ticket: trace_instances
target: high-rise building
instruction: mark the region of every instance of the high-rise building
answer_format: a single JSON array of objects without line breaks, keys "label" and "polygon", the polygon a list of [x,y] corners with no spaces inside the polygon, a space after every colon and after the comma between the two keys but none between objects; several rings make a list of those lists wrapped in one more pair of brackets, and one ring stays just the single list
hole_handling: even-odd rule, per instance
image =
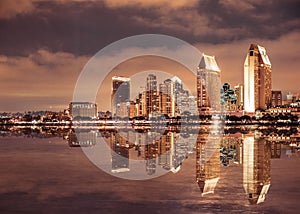
[{"label": "high-rise building", "polygon": [[244,88],[243,84],[239,84],[235,86],[234,85],[234,90],[237,101],[236,100],[237,109],[242,110],[244,105]]},{"label": "high-rise building", "polygon": [[145,95],[145,99],[144,103],[146,103],[146,115],[147,117],[151,117],[155,115],[156,115],[156,113],[160,112],[159,97],[159,92],[157,91],[146,91]]},{"label": "high-rise building", "polygon": [[130,97],[130,78],[122,77],[118,76],[114,76],[113,78],[112,76],[112,94],[111,98],[112,104],[112,116],[116,116],[118,106],[122,105],[121,104],[121,103],[125,103],[129,101]]},{"label": "high-rise building", "polygon": [[143,102],[146,104],[146,115],[147,117],[151,117],[160,111],[159,98],[159,93],[157,89],[157,79],[155,75],[153,74],[149,74],[147,78],[146,86],[145,99]]},{"label": "high-rise building", "polygon": [[121,118],[125,118],[130,116],[130,103],[129,101],[127,102],[122,102],[117,104],[116,109],[116,116],[120,117]]},{"label": "high-rise building", "polygon": [[255,44],[251,44],[244,64],[244,91],[245,89],[244,98],[244,108],[246,112],[254,112],[259,109],[265,109],[271,106],[272,98],[272,94],[271,90],[272,90],[271,68],[271,64],[265,48],[261,46]]},{"label": "high-rise building", "polygon": [[73,120],[74,119],[93,119],[97,117],[97,104],[88,102],[72,102],[69,104],[70,114]]},{"label": "high-rise building", "polygon": [[130,101],[129,108],[129,118],[133,118],[139,115],[137,113],[136,103],[135,105],[134,101]]},{"label": "high-rise building", "polygon": [[153,74],[149,74],[147,78],[146,90],[149,91],[157,91],[157,79],[155,75]]},{"label": "high-rise building", "polygon": [[282,104],[282,92],[280,91],[272,91],[272,107],[281,106]]},{"label": "high-rise building", "polygon": [[145,95],[146,97],[146,91],[141,92],[143,93],[139,93],[135,100],[136,110],[136,116],[140,117],[142,116],[146,116],[146,100]]},{"label": "high-rise building", "polygon": [[197,105],[196,99],[195,96],[190,95],[188,98],[189,102],[188,100],[189,104],[189,111],[192,115],[196,115],[198,114]]},{"label": "high-rise building", "polygon": [[225,83],[221,89],[221,104],[224,105],[226,111],[230,111],[237,110],[237,104],[236,106],[237,99],[233,89],[230,88],[230,84],[229,83]]},{"label": "high-rise building", "polygon": [[159,91],[160,89],[161,103],[161,109],[163,114],[167,114],[171,117],[174,117],[175,115],[175,83],[171,79],[167,79],[162,83],[164,84],[160,84]]},{"label": "high-rise building", "polygon": [[160,97],[161,103],[161,111],[163,114],[167,114],[171,117],[182,114],[185,111],[189,111],[189,93],[188,91],[183,89],[183,85],[181,80],[176,76],[173,77],[169,79],[167,79],[161,84],[159,86]]},{"label": "high-rise building", "polygon": [[210,56],[203,54],[197,71],[197,101],[198,109],[200,112],[204,110],[204,111],[209,109],[212,110],[220,110],[220,91],[221,87],[220,74],[220,69],[218,66],[214,56]]}]

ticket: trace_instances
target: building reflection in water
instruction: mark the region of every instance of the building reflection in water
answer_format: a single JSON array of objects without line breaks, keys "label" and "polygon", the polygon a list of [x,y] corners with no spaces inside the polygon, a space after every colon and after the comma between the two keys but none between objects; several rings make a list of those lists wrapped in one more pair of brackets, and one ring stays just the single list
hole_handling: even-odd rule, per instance
[{"label": "building reflection in water", "polygon": [[[148,175],[155,175],[158,166],[165,170],[175,173],[179,171],[183,162],[193,150],[195,141],[190,140],[195,139],[195,135],[186,135],[185,137],[181,137],[179,133],[168,131],[162,134],[155,132],[133,132],[129,131],[127,132],[111,132],[110,145],[112,152],[111,151],[112,159],[112,172],[125,172],[130,170],[129,163],[129,159],[140,159],[145,160],[145,170]],[[133,152],[128,151],[133,148]]]},{"label": "building reflection in water", "polygon": [[272,142],[271,147],[271,158],[274,159],[279,159],[281,156],[281,143]]},{"label": "building reflection in water", "polygon": [[90,147],[96,144],[97,140],[101,135],[105,137],[111,149],[110,154],[111,172],[116,173],[125,173],[130,171],[130,159],[144,160],[144,168],[147,175],[154,175],[158,168],[175,173],[179,171],[184,160],[192,153],[196,150],[196,181],[200,189],[202,196],[210,193],[214,193],[220,178],[220,174],[221,166],[229,166],[232,164],[238,164],[242,166],[243,170],[243,187],[250,204],[258,204],[264,201],[270,186],[270,182],[271,158],[280,158],[282,149],[281,143],[277,142],[272,139],[262,135],[262,133],[257,131],[246,134],[228,134],[221,137],[218,134],[214,135],[209,134],[207,130],[199,134],[179,133],[172,131],[165,131],[163,134],[149,131],[143,131],[139,132],[131,131],[116,131],[116,130],[101,132],[97,130],[88,130],[80,129],[69,131],[68,138],[69,146],[74,147],[79,146]]},{"label": "building reflection in water", "polygon": [[70,147],[85,147],[92,146],[96,144],[97,135],[99,134],[98,131],[99,130],[81,129],[70,129],[69,131],[68,138],[68,142]]},{"label": "building reflection in water", "polygon": [[[226,166],[233,164],[242,164],[243,168],[243,186],[250,204],[258,204],[264,201],[270,186],[271,157],[274,158],[280,158],[280,145],[273,142],[270,142],[265,138],[256,132],[249,134],[241,134],[240,137],[232,136],[228,135],[223,137],[223,139],[205,134],[199,134],[197,139],[196,150],[196,180],[201,190],[202,196],[214,192],[220,178],[220,169],[221,165]],[[219,142],[219,146],[215,145]]]},{"label": "building reflection in water", "polygon": [[207,134],[199,134],[197,139],[196,146],[196,181],[198,184],[202,193],[202,196],[211,193],[213,193],[220,178],[220,137],[211,137]]},{"label": "building reflection in water", "polygon": [[120,134],[113,132],[111,132],[111,138],[110,142],[111,152],[111,159],[112,167],[111,172],[116,173],[129,171],[129,149],[130,145],[129,144],[130,142],[125,138],[123,138]]},{"label": "building reflection in water", "polygon": [[243,136],[243,183],[244,189],[247,195],[250,204],[258,204],[264,201],[269,189],[270,185],[270,181],[271,175],[270,177],[271,163],[271,143],[266,141],[266,140],[256,132],[253,134],[247,134]]}]

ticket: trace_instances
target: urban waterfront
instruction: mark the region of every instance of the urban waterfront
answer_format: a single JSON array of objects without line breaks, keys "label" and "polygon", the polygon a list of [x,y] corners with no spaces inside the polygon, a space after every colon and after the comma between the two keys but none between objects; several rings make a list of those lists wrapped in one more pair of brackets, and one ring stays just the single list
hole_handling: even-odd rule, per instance
[{"label": "urban waterfront", "polygon": [[[84,213],[90,212],[111,213],[129,212],[134,213],[158,213],[162,212],[185,213],[246,212],[287,213],[297,213],[299,193],[299,186],[300,174],[298,169],[300,158],[300,140],[299,127],[271,127],[259,128],[252,126],[225,126],[220,138],[216,134],[209,140],[211,126],[202,126],[196,131],[183,131],[168,129],[163,132],[148,129],[130,130],[108,130],[86,127],[72,129],[64,127],[37,127],[15,126],[5,127],[1,126],[1,163],[2,175],[0,181],[0,209],[6,213],[25,212],[61,213],[66,212],[73,212]],[[110,153],[109,163],[110,171],[115,174],[130,173],[132,160],[145,160],[143,171],[150,177],[161,170],[169,172],[159,177],[148,180],[128,180],[115,177],[100,170],[91,163],[83,152],[81,148],[95,148],[102,143],[107,143],[114,152]],[[119,159],[118,154],[129,159]],[[98,140],[102,138],[106,141]]]},{"label": "urban waterfront", "polygon": [[300,57],[299,53],[300,33],[299,0],[280,1],[198,0],[126,0],[85,0],[30,0],[24,1],[0,0],[0,193],[0,213],[98,213],[102,214],[127,213],[145,214],[160,213],[272,213],[299,213],[300,183],[300,98],[299,77]]}]

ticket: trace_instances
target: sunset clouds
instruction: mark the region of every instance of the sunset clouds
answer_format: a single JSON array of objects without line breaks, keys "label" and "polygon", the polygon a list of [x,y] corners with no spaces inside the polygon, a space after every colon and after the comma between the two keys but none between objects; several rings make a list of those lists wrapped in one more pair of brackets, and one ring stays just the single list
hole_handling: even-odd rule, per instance
[{"label": "sunset clouds", "polygon": [[83,56],[77,57],[69,53],[61,52],[54,53],[41,49],[25,57],[18,56],[12,57],[0,56],[0,97],[2,101],[0,104],[0,108],[3,111],[21,111],[26,109],[30,110],[43,108],[56,110],[63,109],[72,98],[72,93],[77,77],[88,58]]},{"label": "sunset clouds", "polygon": [[16,16],[18,14],[28,13],[32,11],[34,8],[33,2],[32,1],[20,0],[13,1],[9,0],[4,0],[0,1],[0,18],[12,18]]},{"label": "sunset clouds", "polygon": [[196,6],[198,1],[196,0],[180,0],[176,1],[162,0],[104,0],[105,4],[109,7],[129,7],[127,6],[136,7],[169,7],[175,9],[185,7],[185,8],[188,7]]},{"label": "sunset clouds", "polygon": [[[177,1],[157,0],[147,1],[139,0],[123,1],[119,0],[89,1],[77,0],[71,1],[61,0],[47,1],[49,0],[14,1],[2,0],[0,4],[0,94],[1,103],[0,111],[6,110],[12,107],[15,102],[20,102],[24,104],[39,107],[52,105],[56,96],[63,98],[56,105],[64,105],[70,101],[74,87],[79,74],[88,59],[100,50],[111,43],[130,36],[141,34],[163,34],[176,37],[198,47],[200,51],[208,54],[215,55],[222,72],[222,82],[230,81],[235,84],[243,81],[243,67],[244,59],[250,43],[257,43],[266,47],[273,66],[273,85],[275,89],[286,91],[299,91],[299,52],[300,22],[298,9],[300,5],[299,1],[293,0],[282,1],[274,0],[258,1],[218,0],[185,0]],[[39,97],[39,101],[32,102],[31,98]],[[22,97],[23,101],[16,99]],[[133,65],[129,67],[134,70]],[[48,99],[43,97],[54,97]]]}]

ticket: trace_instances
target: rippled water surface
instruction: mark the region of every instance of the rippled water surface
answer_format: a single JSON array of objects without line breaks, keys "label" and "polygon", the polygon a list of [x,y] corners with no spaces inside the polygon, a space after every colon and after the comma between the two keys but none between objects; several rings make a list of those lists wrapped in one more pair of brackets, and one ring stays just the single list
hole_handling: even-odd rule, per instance
[{"label": "rippled water surface", "polygon": [[[254,130],[250,128],[244,129],[225,129],[222,139],[211,137],[204,130],[199,133],[171,131],[166,131],[158,135],[153,131],[126,132],[114,131],[80,130],[49,128],[45,129],[27,128],[11,128],[1,130],[0,145],[0,168],[1,172],[0,181],[0,213],[65,213],[69,212],[84,213],[214,213],[218,212],[255,213],[298,213],[300,193],[300,167],[299,142],[300,137],[297,129],[286,128],[282,129]],[[111,149],[107,163],[108,174],[93,164],[81,149],[80,145],[88,149],[96,148],[100,143],[109,145]],[[132,172],[132,160],[141,160],[144,165],[141,169],[143,174],[150,177],[160,172],[167,172],[160,176],[152,179],[142,180],[131,180],[119,178],[124,174]]]}]

